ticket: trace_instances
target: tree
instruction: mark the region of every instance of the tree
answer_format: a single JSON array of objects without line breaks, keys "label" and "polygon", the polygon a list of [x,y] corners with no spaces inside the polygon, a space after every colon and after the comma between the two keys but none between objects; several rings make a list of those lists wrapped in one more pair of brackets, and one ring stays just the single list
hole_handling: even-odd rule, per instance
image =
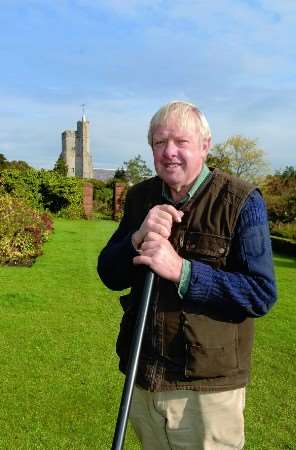
[{"label": "tree", "polygon": [[125,172],[124,168],[120,168],[115,171],[114,177],[113,177],[115,181],[120,181],[127,182],[126,171]]},{"label": "tree", "polygon": [[68,171],[68,167],[65,161],[61,154],[56,162],[53,170],[63,176],[67,176]]},{"label": "tree", "polygon": [[19,160],[13,161],[15,160],[9,162],[9,168],[21,171],[25,171],[31,169],[33,168],[26,162],[21,160]]},{"label": "tree", "polygon": [[0,153],[0,170],[5,168],[7,167],[9,163],[8,161],[4,155],[5,154]]},{"label": "tree", "polygon": [[282,172],[280,171],[276,171],[275,175],[279,176],[280,177],[288,183],[292,183],[295,187],[296,179],[296,169],[292,166],[286,166],[286,167]]},{"label": "tree", "polygon": [[224,144],[216,144],[212,149],[209,155],[208,154],[207,164],[212,167],[218,168],[228,173],[231,173],[231,164],[230,157],[227,153],[227,150],[225,142]]},{"label": "tree", "polygon": [[282,171],[278,171],[273,175],[267,176],[263,185],[262,188],[267,204],[269,216],[272,222],[293,223],[296,219],[296,170],[291,166],[286,168]]},{"label": "tree", "polygon": [[33,168],[26,162],[21,160],[18,160],[8,161],[4,155],[2,154],[0,154],[0,170],[3,169],[8,169],[22,171],[28,170]]},{"label": "tree", "polygon": [[[152,170],[147,166],[146,162],[142,159],[140,155],[138,155],[134,158],[129,160],[130,161],[125,161],[123,167],[117,170],[114,178],[118,179],[119,177],[124,180],[125,179],[128,183],[132,185],[152,176]],[[116,174],[118,175],[116,178]]]},{"label": "tree", "polygon": [[267,172],[268,165],[264,157],[265,155],[263,150],[257,147],[257,141],[239,135],[235,135],[227,139],[225,143],[215,145],[210,152],[208,159],[208,165],[220,168],[225,171],[232,174],[250,181],[253,181]]}]

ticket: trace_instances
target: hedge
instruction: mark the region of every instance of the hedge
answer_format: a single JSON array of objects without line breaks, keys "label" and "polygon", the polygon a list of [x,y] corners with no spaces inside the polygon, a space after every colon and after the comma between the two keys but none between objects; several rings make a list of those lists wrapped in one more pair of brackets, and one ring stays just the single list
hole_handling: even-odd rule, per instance
[{"label": "hedge", "polygon": [[34,209],[42,211],[47,210],[59,216],[67,218],[83,218],[83,180],[75,177],[65,177],[57,172],[48,170],[39,170],[31,169],[24,171],[20,171],[8,169],[3,169],[0,174],[0,187],[4,191],[23,201]]}]

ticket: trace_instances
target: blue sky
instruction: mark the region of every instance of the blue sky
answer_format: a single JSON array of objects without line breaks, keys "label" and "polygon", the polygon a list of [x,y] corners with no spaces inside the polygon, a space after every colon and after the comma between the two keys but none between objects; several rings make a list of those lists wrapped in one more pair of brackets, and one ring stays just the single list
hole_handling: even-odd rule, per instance
[{"label": "blue sky", "polygon": [[271,169],[281,169],[288,165],[296,166],[296,0],[70,0],[0,0],[0,151],[10,160],[18,159],[26,161],[37,168],[52,168],[61,150],[61,132],[66,129],[75,129],[77,120],[81,118],[81,103],[86,104],[87,116],[91,123],[91,148],[95,167],[118,168],[127,160],[139,154],[152,166],[152,157],[146,138],[149,121],[154,112],[167,101],[181,99],[193,102],[206,114],[212,130],[214,143],[222,142],[231,135],[238,134],[258,140],[258,147],[264,149]]}]

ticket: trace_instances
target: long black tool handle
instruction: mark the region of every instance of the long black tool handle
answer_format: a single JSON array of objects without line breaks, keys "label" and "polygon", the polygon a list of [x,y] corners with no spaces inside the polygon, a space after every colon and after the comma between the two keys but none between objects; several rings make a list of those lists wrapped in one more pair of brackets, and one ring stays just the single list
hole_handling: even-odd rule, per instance
[{"label": "long black tool handle", "polygon": [[131,345],[130,353],[126,376],[120,405],[117,420],[112,446],[112,450],[122,450],[123,448],[124,441],[128,418],[137,370],[139,358],[148,310],[151,297],[154,279],[154,272],[149,271],[146,276],[142,299],[140,304]]}]

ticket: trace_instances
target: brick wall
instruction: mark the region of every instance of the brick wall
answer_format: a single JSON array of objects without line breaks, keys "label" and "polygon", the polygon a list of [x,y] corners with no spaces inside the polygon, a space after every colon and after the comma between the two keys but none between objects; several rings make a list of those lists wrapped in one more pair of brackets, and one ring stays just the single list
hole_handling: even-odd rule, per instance
[{"label": "brick wall", "polygon": [[89,219],[92,217],[93,207],[93,185],[89,183],[85,183],[83,187],[83,204],[84,214],[87,219]]},{"label": "brick wall", "polygon": [[122,209],[123,209],[122,205],[123,201],[126,191],[126,184],[122,183],[116,183],[114,184],[113,197],[113,218],[114,220],[118,220],[122,215]]}]

